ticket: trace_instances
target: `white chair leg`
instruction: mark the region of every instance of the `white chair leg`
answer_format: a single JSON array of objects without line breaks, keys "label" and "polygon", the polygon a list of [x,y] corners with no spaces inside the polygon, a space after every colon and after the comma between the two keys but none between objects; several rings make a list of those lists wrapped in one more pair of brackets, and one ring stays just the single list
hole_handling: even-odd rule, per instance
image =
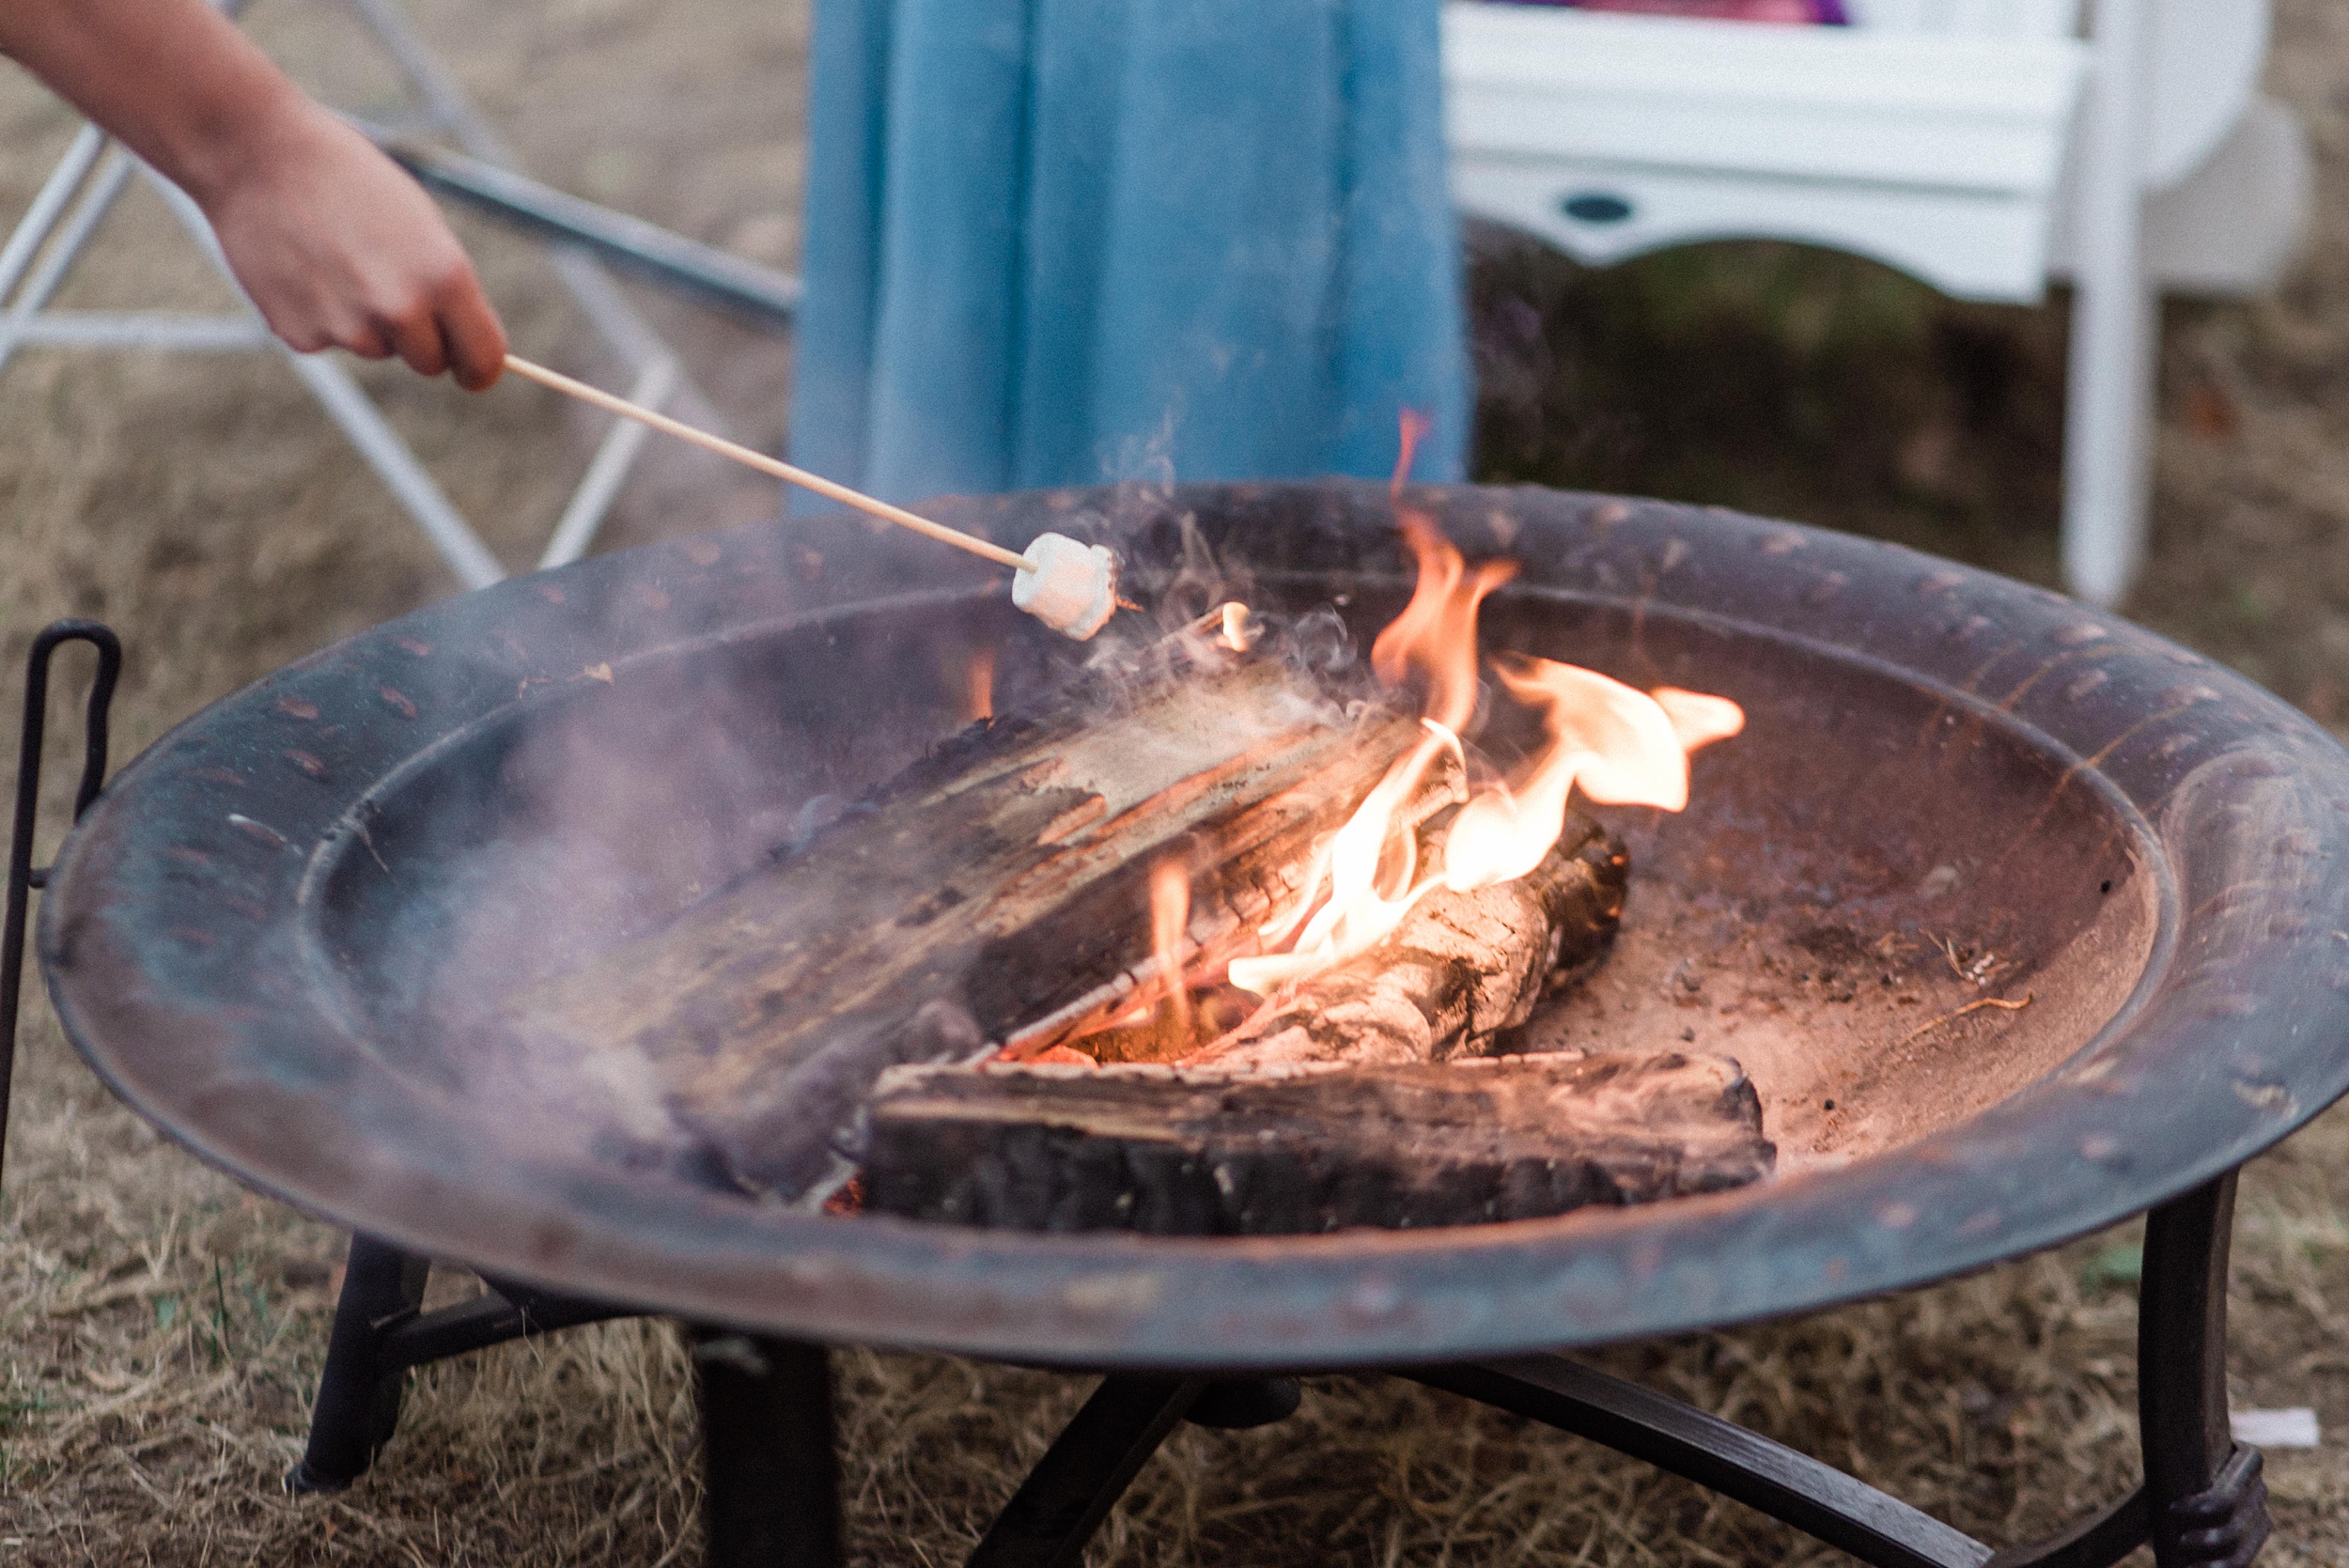
[{"label": "white chair leg", "polygon": [[2094,23],[2095,66],[2083,111],[2082,174],[2076,227],[2079,238],[2067,393],[2062,531],[2062,571],[2070,590],[2093,603],[2110,607],[2125,597],[2142,559],[2147,525],[2153,381],[2158,327],[2157,303],[2144,272],[2141,240],[2142,198],[2139,175],[2152,55],[2151,8],[2142,0],[2098,0]]},{"label": "white chair leg", "polygon": [[96,159],[96,171],[72,206],[54,226],[54,238],[0,318],[0,367],[4,367],[17,348],[24,328],[38,318],[63,282],[76,258],[121,193],[132,169],[132,159],[119,145],[101,138],[102,153]]},{"label": "white chair leg", "polygon": [[108,138],[94,125],[85,123],[0,251],[0,301],[6,301],[103,149]]},{"label": "white chair leg", "polygon": [[2148,527],[2153,380],[2158,336],[2157,299],[2139,277],[2091,279],[2083,275],[2076,296],[2067,396],[2061,564],[2067,588],[2099,607],[2114,607],[2127,595],[2142,562]]}]

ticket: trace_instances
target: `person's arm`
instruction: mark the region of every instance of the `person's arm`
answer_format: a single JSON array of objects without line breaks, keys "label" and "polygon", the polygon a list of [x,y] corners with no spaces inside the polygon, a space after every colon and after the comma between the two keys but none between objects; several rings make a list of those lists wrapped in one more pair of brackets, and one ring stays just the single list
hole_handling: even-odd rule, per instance
[{"label": "person's arm", "polygon": [[273,331],[298,351],[337,347],[372,359],[396,354],[427,376],[449,369],[461,385],[478,391],[497,380],[506,349],[505,334],[461,246],[423,190],[363,137],[300,92],[232,23],[203,0],[0,0],[0,47],[189,194],[206,212],[239,280]]}]

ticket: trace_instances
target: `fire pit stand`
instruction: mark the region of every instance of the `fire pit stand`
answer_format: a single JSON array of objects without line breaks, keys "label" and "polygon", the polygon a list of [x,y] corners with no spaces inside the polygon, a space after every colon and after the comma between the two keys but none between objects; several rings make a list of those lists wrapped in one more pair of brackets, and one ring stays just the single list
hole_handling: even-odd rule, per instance
[{"label": "fire pit stand", "polygon": [[[471,1114],[398,987],[374,976],[391,931],[412,951],[501,832],[528,739],[616,711],[696,711],[694,691],[755,691],[775,734],[650,732],[655,761],[692,781],[694,744],[764,745],[760,777],[822,755],[822,726],[869,722],[879,691],[936,735],[944,645],[1010,636],[990,593],[882,551],[816,580],[798,535],[778,525],[605,557],[422,611],[307,660],[183,724],[109,784],[61,849],[41,910],[40,959],[70,1036],[113,1089],[205,1157],[356,1233],[300,1485],[347,1483],[390,1434],[406,1369],[499,1341],[616,1315],[660,1312],[696,1327],[713,1563],[830,1563],[840,1552],[825,1343],[867,1343],[1103,1373],[1101,1384],[993,1525],[974,1562],[1067,1564],[1174,1424],[1255,1425],[1294,1408],[1296,1374],[1381,1369],[1561,1428],[1690,1478],[1875,1564],[2100,1568],[2150,1540],[2162,1568],[2249,1562],[2269,1529],[2258,1453],[2231,1441],[2224,1382],[2226,1265],[2236,1171],[2349,1088],[2349,971],[2330,933],[2349,928],[2349,756],[2283,704],[2139,629],[2040,592],[1888,547],[1724,513],[1550,492],[1464,489],[1417,495],[1466,546],[1526,563],[1486,623],[1503,644],[1732,696],[1773,721],[1712,764],[1678,841],[1632,849],[1651,886],[1727,866],[1803,898],[1891,929],[1909,901],[1950,893],[1949,843],[1988,846],[1970,920],[2008,910],[2037,1002],[2015,1025],[1937,1047],[1986,1096],[1908,1077],[1889,1104],[1955,1107],[1852,1157],[1725,1194],[1512,1225],[1238,1241],[994,1234],[759,1206],[646,1169],[506,1143],[506,1121]],[[1603,1344],[1804,1312],[1950,1277],[2112,1224],[2147,1213],[2139,1341],[2144,1484],[2055,1540],[1994,1550],[1800,1452],[1543,1348]],[[1187,512],[1277,600],[1400,603],[1386,498],[1376,487],[1308,485],[1183,489],[1143,505],[1142,534]],[[943,505],[956,524],[1023,538],[1043,516],[1126,505],[1118,495],[1044,495]],[[425,1258],[461,1260],[492,1284],[480,1301],[424,1313]],[[1818,1132],[1757,1073],[1780,1141]],[[29,809],[19,809],[10,912],[31,889]],[[1878,1032],[1861,1069],[1930,1071]],[[86,788],[103,768],[102,701],[95,703]],[[1864,876],[1802,855],[1823,833]]]},{"label": "fire pit stand", "polygon": [[[1732,1498],[1881,1568],[2105,1568],[2150,1541],[2161,1568],[2249,1564],[2270,1531],[2260,1452],[2230,1436],[2225,1385],[2225,1281],[2235,1180],[2232,1172],[2149,1214],[2139,1298],[2139,1421],[2146,1479],[2123,1498],[2047,1540],[1998,1551],[1820,1461],[1676,1400],[1554,1354],[1394,1369],[1394,1374],[1595,1441]],[[696,1332],[711,1561],[718,1568],[817,1568],[838,1561],[837,1479],[826,1353],[820,1346],[757,1334],[705,1328]],[[304,1459],[288,1480],[296,1490],[338,1490],[358,1478],[391,1436],[409,1368],[514,1338],[634,1313],[498,1284],[480,1300],[423,1314],[424,1263],[365,1237],[354,1237]],[[1086,1543],[1160,1443],[1185,1420],[1225,1429],[1264,1425],[1295,1411],[1299,1389],[1289,1378],[1111,1373],[1006,1505],[970,1560],[972,1568],[1039,1568],[1078,1563]]]}]

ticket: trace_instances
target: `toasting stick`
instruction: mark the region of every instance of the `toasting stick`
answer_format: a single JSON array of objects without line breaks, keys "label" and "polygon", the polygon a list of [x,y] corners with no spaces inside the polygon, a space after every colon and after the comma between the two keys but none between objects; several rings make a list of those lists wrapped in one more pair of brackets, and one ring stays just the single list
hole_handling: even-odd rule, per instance
[{"label": "toasting stick", "polygon": [[508,370],[605,411],[636,421],[769,474],[1014,570],[1012,596],[1015,606],[1074,640],[1084,641],[1099,631],[1116,610],[1119,561],[1105,546],[1088,546],[1055,532],[1038,535],[1024,555],[912,513],[510,353],[504,360]]}]

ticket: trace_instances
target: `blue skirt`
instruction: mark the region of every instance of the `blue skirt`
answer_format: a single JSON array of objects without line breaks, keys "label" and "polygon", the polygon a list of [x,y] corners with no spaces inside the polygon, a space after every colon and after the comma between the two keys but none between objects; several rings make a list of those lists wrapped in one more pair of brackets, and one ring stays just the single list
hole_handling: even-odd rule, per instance
[{"label": "blue skirt", "polygon": [[1445,182],[1436,0],[818,0],[812,54],[803,309],[797,334],[791,452],[803,466],[894,498],[1119,480],[1384,475],[1392,469],[1403,409],[1433,420],[1413,472],[1428,481],[1460,476],[1470,415],[1456,224]]}]

